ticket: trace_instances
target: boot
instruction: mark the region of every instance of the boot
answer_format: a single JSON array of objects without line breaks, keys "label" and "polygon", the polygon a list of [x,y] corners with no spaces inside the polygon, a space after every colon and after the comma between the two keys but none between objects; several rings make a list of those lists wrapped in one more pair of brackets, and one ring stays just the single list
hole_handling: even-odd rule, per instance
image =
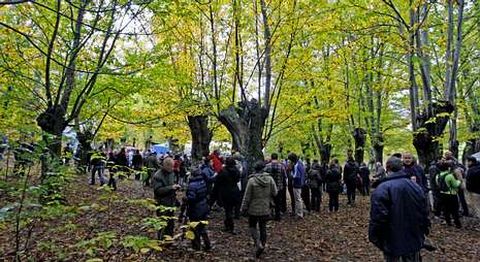
[{"label": "boot", "polygon": [[212,248],[210,240],[207,232],[205,232],[201,234],[202,239],[203,237],[204,245],[204,250],[208,252],[209,250],[210,252]]},{"label": "boot", "polygon": [[264,247],[260,241],[259,238],[258,232],[256,228],[251,228],[249,229],[253,240],[254,240],[255,251],[255,255],[257,258],[263,253]]}]

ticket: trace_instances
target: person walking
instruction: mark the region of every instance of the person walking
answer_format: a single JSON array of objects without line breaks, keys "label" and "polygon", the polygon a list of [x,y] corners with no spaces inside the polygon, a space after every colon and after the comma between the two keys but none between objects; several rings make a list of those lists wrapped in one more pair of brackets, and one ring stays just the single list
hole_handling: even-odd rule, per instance
[{"label": "person walking", "polygon": [[[174,160],[169,157],[164,159],[162,168],[155,173],[152,179],[152,184],[154,195],[157,205],[171,208],[175,208],[177,201],[176,197],[176,193],[181,187],[179,184],[175,183],[175,175],[173,171]],[[173,236],[174,230],[174,219],[171,218],[167,220],[166,227],[158,231],[157,236],[159,240],[163,240],[164,235]],[[157,210],[157,216],[162,217],[162,216],[173,217],[175,211],[171,210],[163,211]]]},{"label": "person walking", "polygon": [[297,218],[303,219],[304,215],[304,209],[303,211],[304,206],[301,193],[305,183],[306,176],[305,172],[305,168],[302,161],[298,157],[295,153],[290,153],[288,158],[292,166],[291,176],[292,178],[292,184],[295,202],[295,214]]},{"label": "person walking", "polygon": [[379,183],[376,189],[372,192],[369,227],[368,233],[370,242],[371,242],[384,253],[385,261],[406,261],[421,262],[420,250],[424,245],[425,237],[429,234],[430,222],[428,218],[427,203],[424,192],[421,187],[412,180],[402,169],[402,160],[396,157],[392,157],[387,160],[387,171],[389,175]]},{"label": "person walking", "polygon": [[91,178],[90,185],[95,185],[95,175],[98,174],[100,185],[101,187],[105,183],[103,174],[104,174],[105,167],[106,161],[106,157],[104,153],[98,150],[92,154],[90,158],[91,174]]},{"label": "person walking", "polygon": [[332,161],[327,172],[326,179],[326,190],[329,195],[329,211],[332,212],[334,211],[337,212],[339,208],[339,195],[341,191],[342,188],[341,183],[341,173],[338,165],[332,160]]},{"label": "person walking", "polygon": [[207,189],[207,184],[204,178],[203,178],[201,170],[197,169],[192,170],[188,185],[186,194],[187,204],[187,215],[190,221],[198,223],[193,230],[194,234],[194,238],[192,241],[192,248],[195,250],[201,250],[201,239],[203,239],[204,245],[204,250],[207,251],[211,250],[211,245],[206,226],[207,225],[206,221],[208,217],[209,209],[207,201],[208,190]]},{"label": "person walking", "polygon": [[240,191],[237,184],[240,180],[240,173],[236,167],[236,162],[232,157],[226,158],[226,165],[218,175],[216,179],[215,185],[216,191],[220,200],[223,205],[225,212],[225,217],[224,224],[225,226],[224,231],[228,232],[232,234],[237,234],[234,230],[234,215],[235,207],[240,204],[241,199],[240,196]]},{"label": "person walking", "polygon": [[271,162],[267,164],[265,168],[265,172],[269,173],[274,180],[277,187],[278,193],[274,199],[275,209],[275,220],[279,221],[281,218],[282,209],[286,204],[286,171],[284,165],[278,161],[278,154],[274,153],[271,156]]},{"label": "person walking", "polygon": [[255,254],[257,258],[263,253],[267,239],[266,225],[270,215],[270,206],[277,194],[277,188],[274,179],[268,174],[262,171],[265,166],[262,160],[254,165],[255,172],[248,180],[244,196],[241,207],[241,212],[248,215],[249,229],[255,245]]},{"label": "person walking", "polygon": [[440,191],[440,199],[444,214],[445,220],[448,226],[452,226],[451,220],[452,216],[457,229],[462,227],[460,220],[459,211],[458,191],[462,183],[461,181],[462,171],[458,168],[454,169],[453,163],[446,161],[441,161],[439,164],[440,173],[437,177],[437,185]]}]

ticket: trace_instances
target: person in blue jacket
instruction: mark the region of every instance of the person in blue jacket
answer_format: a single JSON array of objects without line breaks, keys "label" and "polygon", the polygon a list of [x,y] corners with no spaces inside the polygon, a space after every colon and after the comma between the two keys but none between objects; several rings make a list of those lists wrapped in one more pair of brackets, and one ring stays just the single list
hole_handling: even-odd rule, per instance
[{"label": "person in blue jacket", "polygon": [[186,195],[187,201],[187,216],[191,222],[199,222],[194,229],[194,238],[192,241],[192,247],[196,250],[200,250],[201,246],[201,238],[204,242],[204,250],[208,251],[211,249],[211,245],[206,228],[206,223],[203,223],[208,219],[209,207],[207,201],[207,194],[208,196],[207,185],[205,179],[203,178],[201,170],[197,169],[191,171],[191,177],[188,186]]},{"label": "person in blue jacket", "polygon": [[291,176],[290,176],[293,181],[293,190],[295,201],[295,214],[297,218],[302,219],[304,215],[303,210],[304,204],[302,200],[301,193],[302,188],[305,184],[306,174],[305,167],[302,161],[298,157],[295,153],[289,153],[288,158],[292,166]]},{"label": "person in blue jacket", "polygon": [[387,171],[389,174],[386,178],[382,180],[372,194],[371,199],[371,204],[369,228],[369,240],[383,252],[385,257],[385,261],[420,261],[420,250],[424,245],[425,237],[429,232],[430,222],[428,218],[427,203],[424,192],[420,186],[410,178],[410,174],[406,174],[402,169],[402,160],[396,157],[391,157],[387,162]]}]

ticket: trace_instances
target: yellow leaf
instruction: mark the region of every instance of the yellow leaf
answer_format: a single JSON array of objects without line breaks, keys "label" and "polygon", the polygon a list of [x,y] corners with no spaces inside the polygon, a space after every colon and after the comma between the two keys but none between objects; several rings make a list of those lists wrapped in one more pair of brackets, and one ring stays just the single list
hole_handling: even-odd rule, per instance
[{"label": "yellow leaf", "polygon": [[192,240],[196,237],[195,236],[194,234],[193,231],[189,231],[191,230],[187,231],[185,234],[185,237],[190,240]]},{"label": "yellow leaf", "polygon": [[149,252],[150,250],[150,248],[141,248],[140,251],[142,254],[145,254]]}]

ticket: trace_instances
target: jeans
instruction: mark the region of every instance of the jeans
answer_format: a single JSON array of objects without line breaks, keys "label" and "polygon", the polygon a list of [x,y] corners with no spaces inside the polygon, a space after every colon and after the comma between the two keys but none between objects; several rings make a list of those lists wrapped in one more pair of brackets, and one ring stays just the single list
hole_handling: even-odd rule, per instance
[{"label": "jeans", "polygon": [[301,188],[293,188],[294,197],[295,203],[295,214],[298,218],[299,217],[303,218],[303,203],[301,194],[302,190]]},{"label": "jeans", "polygon": [[[250,232],[254,241],[256,247],[260,246],[259,245],[258,241],[260,241],[261,245],[264,247],[267,239],[266,225],[268,220],[268,216],[249,216],[249,220],[248,218]],[[258,225],[258,230],[260,231],[257,231],[257,223]]]},{"label": "jeans", "polygon": [[453,217],[455,225],[457,226],[461,226],[460,220],[459,217],[459,205],[457,195],[445,194],[441,193],[441,201],[443,208],[445,219],[448,225],[451,225],[451,217]]},{"label": "jeans", "polygon": [[321,198],[321,188],[311,188],[311,209],[318,212],[319,210],[320,212]]},{"label": "jeans", "polygon": [[289,184],[288,187],[289,194],[291,203],[292,213],[295,214],[295,198],[294,189],[292,184]]},{"label": "jeans", "polygon": [[365,182],[365,183],[362,184],[362,195],[365,196],[369,196],[370,194],[370,183]]},{"label": "jeans", "polygon": [[104,167],[102,166],[94,166],[91,171],[91,184],[94,185],[95,183],[95,174],[98,173],[99,180],[101,185],[103,185],[105,182],[103,176],[104,171]]},{"label": "jeans", "polygon": [[347,192],[348,204],[354,204],[355,202],[356,187],[355,183],[348,183],[346,184],[347,188]]},{"label": "jeans", "polygon": [[384,253],[385,261],[388,262],[420,262],[421,260],[420,252],[416,252],[411,254],[399,256],[393,256],[385,254]]},{"label": "jeans", "polygon": [[339,207],[339,193],[337,192],[329,192],[329,211],[338,211]]},{"label": "jeans", "polygon": [[280,220],[281,216],[282,202],[282,198],[281,194],[277,194],[274,198],[274,203],[275,215],[274,219],[276,220]]}]

